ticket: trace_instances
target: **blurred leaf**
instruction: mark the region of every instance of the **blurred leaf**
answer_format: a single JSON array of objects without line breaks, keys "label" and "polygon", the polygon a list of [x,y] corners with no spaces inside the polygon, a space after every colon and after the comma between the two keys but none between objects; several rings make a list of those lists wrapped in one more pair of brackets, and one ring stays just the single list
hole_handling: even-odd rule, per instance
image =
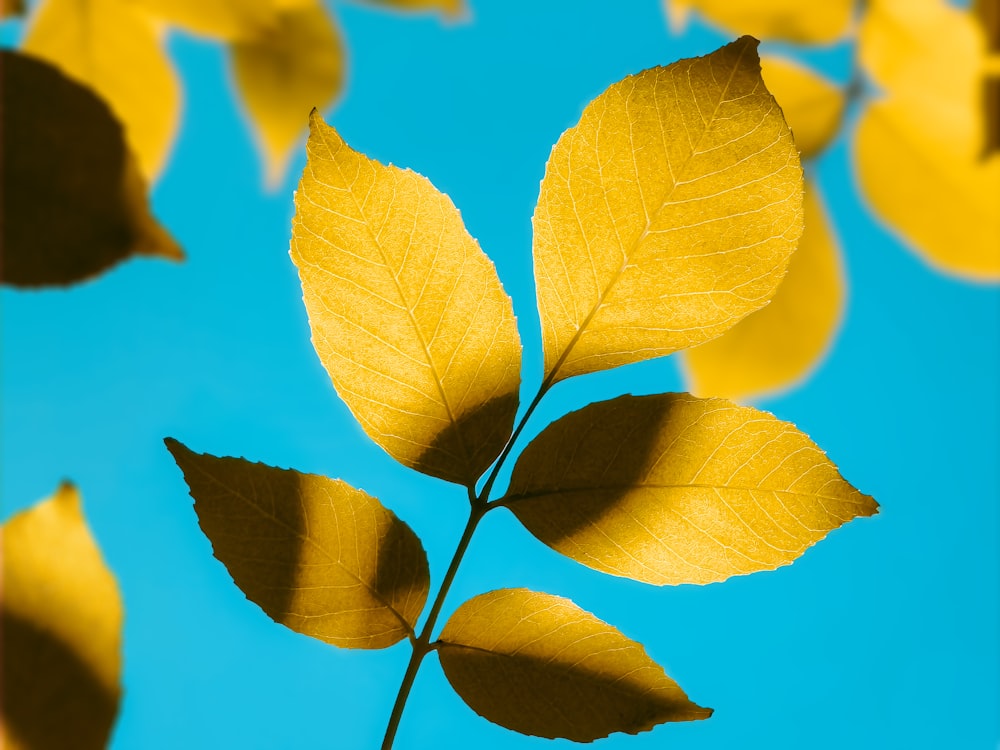
[{"label": "blurred leaf", "polygon": [[438,11],[448,16],[454,17],[462,14],[465,9],[465,0],[368,0],[370,4],[384,6],[395,10],[407,12]]},{"label": "blurred leaf", "polygon": [[802,231],[802,179],[798,153],[781,113],[761,80],[755,40],[745,37],[705,57],[680,61],[668,67],[654,68],[616,83],[586,107],[579,124],[565,132],[551,151],[534,219],[534,260],[548,382],[667,354],[712,339],[764,304],[773,295]]},{"label": "blurred leaf", "polygon": [[430,475],[471,486],[498,454],[510,435],[517,406],[521,349],[510,298],[503,291],[493,265],[466,230],[454,204],[419,174],[376,162],[349,148],[335,131],[314,112],[307,147],[308,161],[296,194],[291,255],[299,270],[315,347],[338,392],[370,437],[401,463]]},{"label": "blurred leaf", "polygon": [[23,0],[0,0],[0,19],[23,15],[25,8]]},{"label": "blurred leaf", "polygon": [[388,647],[411,635],[427,597],[429,585],[428,563],[420,541],[410,528],[372,497],[339,480],[270,467],[240,459],[197,454],[171,438],[165,442],[185,476],[202,529],[213,544],[214,554],[226,567],[238,587],[272,619],[298,632],[341,647],[373,649]]},{"label": "blurred leaf", "polygon": [[156,255],[173,259],[183,258],[182,251],[149,213],[143,181],[124,142],[121,127],[103,102],[86,88],[63,76],[57,69],[44,62],[12,52],[0,51],[0,89],[2,120],[0,147],[4,163],[0,171],[3,261],[1,270],[3,282],[19,286],[63,285],[89,278],[131,255]]},{"label": "blurred leaf", "polygon": [[237,88],[256,127],[266,165],[266,181],[273,188],[284,176],[291,153],[306,129],[309,112],[314,108],[326,108],[341,90],[344,74],[343,44],[339,32],[325,7],[318,5],[282,12],[276,18],[275,26],[255,37],[234,43],[232,47],[232,65]]},{"label": "blurred leaf", "polygon": [[684,353],[690,391],[699,396],[719,396],[739,400],[787,388],[804,378],[818,365],[834,338],[842,316],[845,294],[840,254],[816,184],[807,178],[805,196],[805,229],[798,249],[793,256],[786,276],[770,304],[742,321],[720,337]]},{"label": "blurred leaf", "polygon": [[136,154],[142,173],[149,182],[155,180],[164,165],[177,128],[179,116],[179,89],[174,69],[166,55],[150,20],[127,0],[43,0],[35,12],[23,43],[23,51],[50,61],[71,77],[89,86],[107,102],[124,127],[130,150]]},{"label": "blurred leaf", "polygon": [[451,685],[471,708],[490,721],[524,734],[589,742],[616,732],[639,733],[663,722],[707,719],[713,712],[690,701],[680,687],[646,654],[643,647],[566,599],[525,589],[505,589],[477,596],[458,608],[441,633],[439,650],[440,662]]},{"label": "blurred leaf", "polygon": [[3,695],[0,745],[9,750],[95,750],[106,747],[120,699],[121,643],[123,608],[116,581],[108,569],[82,515],[80,496],[74,486],[63,484],[52,497],[14,516],[2,527],[2,623],[2,675]]},{"label": "blurred leaf", "polygon": [[131,0],[158,18],[193,33],[226,40],[231,40],[254,37],[272,27],[276,21],[277,10],[280,0]]},{"label": "blurred leaf", "polygon": [[804,44],[827,43],[839,40],[850,31],[855,0],[825,0],[815,3],[807,3],[797,0],[664,0],[673,29],[677,32],[682,31],[692,10],[699,12],[710,22],[733,34],[748,34],[761,39],[774,39]]},{"label": "blurred leaf", "polygon": [[861,28],[860,55],[865,69],[885,91],[885,97],[873,102],[862,114],[855,140],[860,184],[875,210],[924,258],[942,270],[973,279],[1000,280],[1000,153],[984,157],[985,126],[981,101],[981,68],[985,57],[981,31],[969,13],[935,0],[879,0],[871,5]]},{"label": "blurred leaf", "polygon": [[856,517],[876,514],[878,504],[846,483],[822,451],[797,428],[764,412],[719,399],[699,399],[686,394],[666,394],[640,397],[626,396],[590,405],[553,423],[534,439],[518,460],[504,501],[531,533],[554,549],[597,570],[654,584],[708,583],[789,564],[830,531]]},{"label": "blurred leaf", "polygon": [[844,92],[830,81],[809,69],[790,59],[777,56],[764,56],[761,60],[763,78],[768,88],[782,109],[803,159],[810,159],[826,148],[839,132],[846,103]]},{"label": "blurred leaf", "polygon": [[983,137],[983,157],[989,157],[1000,153],[1000,0],[975,0],[973,7],[984,34],[988,56],[984,66],[982,92],[986,133]]}]

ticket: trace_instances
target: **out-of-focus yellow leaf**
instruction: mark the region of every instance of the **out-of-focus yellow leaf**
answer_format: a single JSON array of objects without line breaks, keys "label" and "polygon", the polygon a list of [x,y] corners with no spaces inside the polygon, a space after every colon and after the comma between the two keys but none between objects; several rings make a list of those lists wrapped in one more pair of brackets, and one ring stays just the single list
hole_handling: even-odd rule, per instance
[{"label": "out-of-focus yellow leaf", "polygon": [[437,477],[470,486],[497,456],[510,435],[518,401],[521,349],[510,298],[503,291],[494,267],[465,228],[452,202],[417,173],[378,163],[353,150],[314,111],[307,148],[308,160],[296,196],[291,255],[299,270],[315,347],[339,394],[372,439],[403,464]]},{"label": "out-of-focus yellow leaf", "polygon": [[646,71],[615,84],[586,107],[579,123],[561,136],[548,162],[534,219],[534,258],[547,383],[666,354],[712,339],[764,304],[773,295],[802,231],[802,177],[798,154],[783,116],[761,80],[755,40],[745,37],[711,54]]},{"label": "out-of-focus yellow leaf", "polygon": [[254,37],[275,24],[278,0],[130,0],[156,17],[193,33],[228,40]]},{"label": "out-of-focus yellow leaf", "polygon": [[768,88],[782,109],[803,159],[812,158],[824,149],[836,136],[840,128],[846,102],[844,92],[830,81],[796,62],[779,56],[763,56],[761,60],[762,74]]},{"label": "out-of-focus yellow leaf", "polygon": [[438,11],[447,16],[455,17],[461,15],[465,9],[465,0],[368,0],[369,2],[397,10],[409,12]]},{"label": "out-of-focus yellow leaf", "polygon": [[343,46],[339,32],[325,7],[318,5],[279,13],[273,27],[255,37],[233,43],[232,62],[235,82],[257,131],[258,138],[266,164],[266,182],[274,187],[284,175],[292,150],[306,131],[309,112],[314,108],[325,109],[340,91],[344,75]]},{"label": "out-of-focus yellow leaf", "polygon": [[864,67],[886,94],[866,108],[859,122],[855,145],[860,183],[874,210],[929,262],[943,271],[981,280],[1000,280],[1000,154],[984,155],[985,132],[981,82],[985,58],[983,34],[971,15],[940,0],[880,0],[871,3],[861,29],[859,52]]},{"label": "out-of-focus yellow leaf", "polygon": [[767,413],[719,399],[699,399],[684,393],[638,397],[626,396],[590,405],[551,424],[526,448],[516,464],[504,502],[532,534],[550,547],[597,570],[654,584],[707,583],[789,564],[827,533],[858,516],[876,514],[878,505],[846,482],[820,448],[799,430]]},{"label": "out-of-focus yellow leaf", "polygon": [[787,388],[804,378],[820,361],[835,335],[841,319],[845,294],[840,254],[815,183],[807,179],[805,198],[805,229],[798,249],[792,259],[786,276],[770,304],[742,321],[720,337],[684,353],[689,389],[698,396],[719,396],[738,400]]},{"label": "out-of-focus yellow leaf", "polygon": [[439,649],[440,662],[451,685],[472,709],[490,721],[524,734],[589,742],[616,732],[639,733],[663,722],[705,719],[713,712],[690,701],[682,689],[646,653],[642,646],[566,599],[525,589],[504,589],[477,596],[458,608],[441,633]]},{"label": "out-of-focus yellow leaf", "polygon": [[783,40],[804,44],[830,43],[844,37],[851,29],[855,0],[825,0],[815,3],[805,3],[800,0],[663,0],[674,32],[682,31],[692,10],[697,11],[710,22],[733,34],[748,34],[761,39]]},{"label": "out-of-focus yellow leaf", "polygon": [[108,569],[82,515],[80,496],[75,488],[65,483],[52,497],[11,518],[0,531],[2,542],[2,591],[0,595],[3,700],[0,709],[0,745],[9,750],[33,750],[63,748],[98,750],[106,746],[120,700],[121,644],[123,609],[116,581]]},{"label": "out-of-focus yellow leaf", "polygon": [[148,181],[153,181],[161,171],[171,147],[179,119],[180,97],[176,74],[164,50],[150,19],[127,0],[44,0],[35,12],[23,44],[23,51],[50,61],[70,76],[94,89],[106,101],[125,128],[126,138],[132,152],[136,154],[141,171]]},{"label": "out-of-focus yellow leaf", "polygon": [[238,587],[272,619],[298,632],[341,647],[371,649],[388,647],[413,634],[413,627],[425,603],[429,586],[428,564],[422,545],[411,529],[376,499],[342,481],[263,465],[236,458],[221,458],[193,452],[174,439],[164,441],[185,476],[201,527],[212,543],[214,554],[226,567]]},{"label": "out-of-focus yellow leaf", "polygon": [[25,9],[23,0],[0,0],[0,19],[22,15]]},{"label": "out-of-focus yellow leaf", "polygon": [[43,61],[8,51],[0,51],[0,110],[4,114],[0,137],[3,168],[0,172],[0,213],[3,217],[0,241],[3,254],[0,275],[4,283],[20,286],[63,285],[89,278],[131,255],[154,255],[175,259],[183,258],[182,251],[149,213],[143,181],[125,143],[121,127],[102,100]]},{"label": "out-of-focus yellow leaf", "polygon": [[985,62],[982,89],[982,95],[984,103],[985,133],[983,137],[983,157],[1000,154],[1000,0],[975,0],[973,7],[984,34],[988,56]]}]

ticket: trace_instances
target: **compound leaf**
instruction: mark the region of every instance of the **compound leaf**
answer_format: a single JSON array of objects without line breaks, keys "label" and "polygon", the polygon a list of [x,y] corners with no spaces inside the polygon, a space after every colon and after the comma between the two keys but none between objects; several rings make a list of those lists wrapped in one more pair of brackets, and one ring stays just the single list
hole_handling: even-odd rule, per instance
[{"label": "compound leaf", "polygon": [[813,71],[790,59],[777,56],[763,56],[761,60],[762,74],[768,88],[782,109],[803,159],[810,159],[825,149],[838,133],[842,122],[846,101],[843,90]]},{"label": "compound leaf", "polygon": [[180,260],[184,253],[149,213],[143,181],[125,143],[120,125],[102,100],[46,62],[12,52],[0,50],[0,109],[4,113],[0,141],[4,169],[0,170],[3,261],[0,274],[4,283],[20,286],[65,285],[88,278],[132,255],[151,255]]},{"label": "compound leaf", "polygon": [[141,172],[148,181],[154,180],[164,164],[177,128],[180,96],[176,74],[164,51],[152,22],[140,9],[122,0],[44,0],[36,11],[23,43],[23,51],[50,61],[71,77],[91,87],[106,101],[125,128],[126,139],[138,159]]},{"label": "compound leaf", "polygon": [[340,395],[372,439],[403,464],[440,478],[471,486],[497,455],[510,435],[518,401],[521,349],[511,302],[501,286],[493,265],[466,230],[456,207],[425,178],[409,170],[385,166],[353,150],[314,111],[307,148],[307,163],[296,195],[291,254],[299,272],[316,350]]},{"label": "compound leaf", "polygon": [[858,48],[863,66],[886,95],[867,106],[859,121],[855,144],[860,185],[878,214],[930,263],[943,271],[978,280],[1000,281],[1000,152],[986,153],[987,134],[982,99],[982,72],[985,61],[985,42],[981,28],[969,13],[940,0],[881,0],[871,3],[862,25]]},{"label": "compound leaf", "polygon": [[341,647],[372,649],[388,647],[409,636],[426,600],[429,586],[428,564],[422,545],[411,529],[372,497],[339,480],[270,467],[240,459],[197,454],[171,438],[165,442],[183,472],[193,498],[200,525],[213,544],[214,554],[226,567],[238,587],[272,619],[298,632]]},{"label": "compound leaf", "polygon": [[769,414],[720,399],[699,399],[684,393],[625,397],[593,404],[564,417],[543,430],[519,457],[504,501],[531,533],[554,549],[597,570],[654,584],[707,583],[789,564],[830,531],[856,517],[876,514],[877,503],[848,484],[818,446],[793,426]]},{"label": "compound leaf", "polygon": [[806,44],[827,43],[836,41],[846,35],[851,26],[855,0],[825,0],[821,3],[803,3],[799,0],[676,0],[664,0],[672,27],[677,31],[683,30],[691,11],[697,11],[712,23],[733,34],[749,34],[760,39],[774,39]]},{"label": "compound leaf", "polygon": [[763,309],[749,316],[720,337],[683,353],[690,392],[702,396],[717,396],[739,400],[785,389],[806,377],[820,362],[835,336],[841,319],[845,300],[845,284],[840,254],[816,184],[807,178],[804,204],[805,212],[805,229],[798,249],[793,256],[787,273],[772,301]]},{"label": "compound leaf", "polygon": [[690,701],[682,689],[646,653],[642,646],[566,599],[525,589],[504,589],[477,596],[459,607],[442,630],[438,650],[442,666],[451,685],[471,708],[490,721],[524,734],[589,742],[616,732],[639,733],[663,722],[705,719],[713,712]]},{"label": "compound leaf", "polygon": [[11,518],[2,528],[2,606],[0,610],[3,699],[0,726],[0,745],[9,750],[27,750],[35,748],[74,748],[96,750],[106,747],[120,699],[121,645],[123,606],[116,581],[106,565],[82,514],[80,497],[74,486],[63,484],[52,497]]},{"label": "compound leaf", "polygon": [[764,304],[773,295],[802,231],[802,177],[798,154],[783,116],[761,80],[755,40],[745,37],[711,54],[646,71],[611,86],[585,109],[578,125],[565,132],[552,150],[534,217],[534,258],[547,383],[662,355],[712,339]]},{"label": "compound leaf", "polygon": [[344,51],[340,33],[328,11],[320,4],[278,12],[273,26],[257,35],[235,42],[231,49],[231,61],[237,89],[257,130],[258,141],[266,164],[266,183],[275,186],[283,178],[292,151],[307,127],[307,115],[313,107],[326,108],[342,88],[344,73]]}]

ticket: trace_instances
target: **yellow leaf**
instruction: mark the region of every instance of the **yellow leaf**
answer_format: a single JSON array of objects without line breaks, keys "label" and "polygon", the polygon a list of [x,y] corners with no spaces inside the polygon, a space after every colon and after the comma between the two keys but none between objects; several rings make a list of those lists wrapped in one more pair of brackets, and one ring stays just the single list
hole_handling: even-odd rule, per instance
[{"label": "yellow leaf", "polygon": [[465,9],[465,0],[369,0],[369,2],[397,10],[407,12],[438,11],[447,16],[454,17],[461,15]]},{"label": "yellow leaf", "polygon": [[766,413],[719,399],[699,399],[686,394],[666,394],[642,397],[626,396],[590,405],[551,424],[524,450],[515,467],[504,502],[532,534],[554,549],[597,570],[654,584],[708,583],[789,564],[830,531],[856,517],[877,513],[877,503],[848,484],[818,446],[793,426]]},{"label": "yellow leaf", "polygon": [[116,581],[108,569],[82,515],[80,497],[75,487],[64,483],[52,497],[11,518],[0,531],[2,542],[2,675],[3,695],[0,745],[9,750],[49,748],[73,748],[77,750],[97,750],[106,746],[120,700],[121,644],[123,608]]},{"label": "yellow leaf", "polygon": [[745,37],[707,56],[651,69],[613,85],[586,108],[578,125],[565,132],[552,150],[534,217],[534,261],[545,358],[546,383],[663,355],[712,339],[764,304],[773,295],[802,231],[802,177],[798,153],[781,113],[761,80],[755,40]]},{"label": "yellow leaf", "polygon": [[228,40],[254,37],[275,24],[276,8],[281,0],[131,0],[146,11],[169,24],[179,26],[193,33]]},{"label": "yellow leaf", "polygon": [[931,264],[944,271],[979,280],[1000,280],[1000,153],[984,156],[985,130],[981,96],[981,73],[985,57],[982,31],[969,14],[938,0],[880,0],[872,3],[863,23],[858,49],[864,67],[886,94],[865,109],[858,124],[855,146],[860,184],[877,213]]},{"label": "yellow leaf", "polygon": [[825,149],[836,136],[840,128],[846,103],[844,92],[825,78],[792,60],[777,56],[763,56],[761,60],[762,72],[767,87],[781,107],[803,159],[812,158]]},{"label": "yellow leaf", "polygon": [[442,631],[438,648],[441,664],[450,683],[467,704],[486,719],[524,734],[589,742],[616,732],[639,733],[663,722],[705,719],[713,712],[690,701],[682,689],[646,653],[642,646],[566,599],[525,589],[504,589],[477,596],[459,607]]},{"label": "yellow leaf", "polygon": [[258,138],[266,163],[266,181],[272,187],[278,184],[284,175],[292,151],[306,130],[309,112],[314,108],[326,108],[341,90],[344,74],[343,47],[339,32],[327,10],[320,5],[280,13],[273,28],[254,37],[234,43],[232,47],[232,63],[236,86],[257,129]]},{"label": "yellow leaf", "polygon": [[3,282],[19,286],[63,285],[89,278],[131,255],[154,255],[174,259],[183,258],[183,252],[149,213],[143,181],[123,139],[122,130],[103,101],[47,63],[14,52],[0,51],[3,80],[0,92],[3,125],[0,141],[4,169],[0,170],[3,262],[0,269]]},{"label": "yellow leaf", "polygon": [[798,249],[792,259],[786,276],[770,304],[742,321],[719,338],[684,353],[688,383],[693,394],[704,396],[720,396],[737,400],[785,389],[806,377],[821,360],[835,335],[841,319],[845,294],[840,254],[815,183],[807,180],[805,196],[805,229]]},{"label": "yellow leaf", "polygon": [[5,19],[11,17],[19,16],[23,14],[25,9],[23,0],[0,0],[0,19]]},{"label": "yellow leaf", "polygon": [[153,181],[162,169],[174,138],[179,118],[179,89],[175,72],[149,19],[127,0],[44,0],[36,11],[23,43],[23,51],[50,61],[71,77],[89,86],[105,99],[125,128],[126,138],[147,181]]},{"label": "yellow leaf", "polygon": [[272,619],[298,632],[341,647],[371,649],[388,647],[409,636],[425,602],[429,586],[428,564],[421,543],[410,528],[372,497],[339,480],[270,467],[240,459],[197,454],[171,438],[165,442],[186,477],[201,527],[212,543],[214,554],[226,567],[238,587]]},{"label": "yellow leaf", "polygon": [[982,91],[985,125],[983,156],[990,156],[1000,153],[1000,0],[974,0],[973,9],[981,25],[986,42],[987,56],[984,65]]},{"label": "yellow leaf", "polygon": [[815,3],[805,3],[800,0],[664,0],[672,28],[677,32],[683,31],[692,10],[697,11],[710,22],[733,34],[748,34],[761,39],[773,39],[805,44],[829,43],[839,40],[850,31],[853,17],[854,0],[825,0]]},{"label": "yellow leaf", "polygon": [[510,299],[503,291],[493,265],[466,230],[454,205],[423,177],[411,171],[383,165],[349,148],[333,128],[314,113],[307,148],[308,160],[296,196],[291,255],[299,270],[315,347],[338,392],[372,439],[405,466],[470,487],[500,452],[510,434],[517,407],[521,349]]}]

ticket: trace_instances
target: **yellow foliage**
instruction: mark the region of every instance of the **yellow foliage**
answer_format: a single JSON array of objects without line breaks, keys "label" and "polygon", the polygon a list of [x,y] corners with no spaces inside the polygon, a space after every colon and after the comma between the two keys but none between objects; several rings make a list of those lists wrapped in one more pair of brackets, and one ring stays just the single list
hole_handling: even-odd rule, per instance
[{"label": "yellow foliage", "polygon": [[108,569],[86,525],[77,489],[65,483],[52,497],[10,519],[0,531],[2,542],[2,674],[3,696],[0,736],[2,746],[11,750],[46,748],[73,748],[79,750],[99,750],[106,746],[120,698],[122,604],[116,581]]},{"label": "yellow foliage", "polygon": [[813,158],[829,145],[839,132],[846,104],[844,92],[830,81],[791,59],[771,55],[761,57],[762,74],[768,89],[781,107],[803,159]]},{"label": "yellow foliage", "polygon": [[132,0],[159,19],[194,33],[225,40],[252,38],[274,26],[280,0]]},{"label": "yellow foliage", "polygon": [[760,39],[777,39],[799,43],[830,43],[842,38],[850,30],[854,8],[854,0],[824,0],[814,3],[806,3],[801,0],[664,0],[674,30],[683,29],[692,10],[696,11],[713,23],[733,34],[749,34]]},{"label": "yellow foliage", "polygon": [[773,295],[802,231],[801,170],[797,151],[781,113],[761,80],[755,40],[745,37],[709,55],[646,71],[611,86],[585,109],[579,124],[565,133],[552,150],[533,221],[535,272],[545,358],[546,383],[666,354],[712,339],[764,304]]},{"label": "yellow foliage", "polygon": [[291,254],[299,271],[315,347],[338,392],[370,437],[401,463],[434,476],[470,487],[500,452],[511,432],[518,401],[521,349],[510,298],[504,293],[493,265],[466,230],[454,205],[424,178],[411,171],[383,165],[349,148],[337,133],[314,112],[307,149],[308,162],[296,195]]}]

